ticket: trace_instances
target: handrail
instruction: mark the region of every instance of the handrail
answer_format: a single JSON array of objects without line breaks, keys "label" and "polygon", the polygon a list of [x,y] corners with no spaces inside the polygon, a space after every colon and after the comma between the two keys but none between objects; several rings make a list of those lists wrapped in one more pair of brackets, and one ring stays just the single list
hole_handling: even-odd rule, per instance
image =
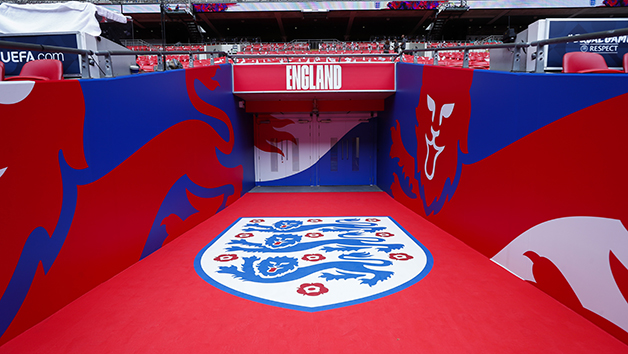
[{"label": "handrail", "polygon": [[563,43],[591,39],[598,39],[611,37],[616,36],[624,35],[628,35],[628,28],[624,28],[622,29],[618,29],[587,33],[578,35],[552,38],[535,41],[530,43],[531,46],[545,45],[552,44]]},{"label": "handrail", "polygon": [[[520,53],[521,49],[529,47],[537,47],[537,51],[533,57],[535,61],[535,72],[540,73],[544,72],[543,64],[545,52],[544,45],[573,42],[578,41],[592,39],[599,39],[623,35],[628,35],[628,28],[619,29],[595,32],[577,35],[552,38],[529,42],[493,44],[481,45],[459,46],[419,49],[405,50],[401,53],[407,53],[414,54],[416,63],[416,53],[421,52],[433,52],[436,54],[440,51],[463,50],[464,54],[463,67],[468,69],[468,56],[469,50],[480,49],[505,48],[512,48],[516,50],[513,61],[512,71],[519,71]],[[434,65],[438,65],[438,55],[434,55]]]},{"label": "handrail", "polygon": [[237,59],[256,58],[256,59],[263,58],[305,58],[328,57],[338,58],[349,57],[391,57],[393,62],[401,54],[369,53],[332,53],[310,54],[275,54],[270,53],[266,54],[230,54],[226,56],[236,59],[234,61],[237,65]]},{"label": "handrail", "polygon": [[148,51],[136,51],[114,50],[108,51],[98,51],[94,52],[94,55],[104,56],[107,55],[164,55],[177,55],[188,54],[192,55],[197,54],[224,54],[224,56],[232,56],[226,52],[222,51],[200,51],[188,50],[166,51],[162,50]]},{"label": "handrail", "polygon": [[36,50],[44,52],[53,52],[55,51],[73,54],[89,55],[93,55],[95,53],[90,50],[74,48],[57,46],[36,44],[28,43],[14,42],[12,41],[0,40],[0,48],[13,49],[29,49]]},{"label": "handrail", "polygon": [[88,56],[104,56],[106,60],[106,77],[112,77],[111,56],[122,55],[159,55],[159,64],[163,68],[164,56],[186,54],[192,56],[198,54],[210,54],[211,64],[216,56],[224,56],[231,59],[237,64],[237,58],[291,58],[298,57],[302,58],[319,57],[390,57],[394,60],[404,54],[413,54],[417,63],[417,53],[426,52],[434,52],[434,65],[438,65],[438,51],[464,50],[463,68],[469,68],[469,51],[479,49],[512,48],[516,51],[513,60],[512,71],[519,71],[519,64],[522,49],[536,46],[537,50],[532,57],[535,62],[535,72],[540,73],[545,71],[543,65],[546,45],[572,42],[591,39],[601,39],[615,36],[628,35],[628,28],[619,29],[546,39],[528,42],[477,45],[442,47],[405,50],[399,53],[386,54],[372,53],[350,53],[286,54],[231,54],[220,51],[195,51],[189,50],[167,51],[163,50],[153,51],[125,51],[121,50],[103,51],[95,51],[84,49],[16,42],[0,40],[0,48],[35,50],[45,52],[60,52],[81,55],[81,61],[83,69],[83,78],[90,78]]},{"label": "handrail", "polygon": [[43,52],[59,52],[73,54],[77,54],[81,56],[81,61],[82,73],[83,78],[88,78],[92,76],[89,72],[89,63],[88,56],[94,54],[94,52],[90,50],[66,47],[26,43],[14,42],[10,41],[0,40],[0,48],[26,50],[35,50]]},{"label": "handrail", "polygon": [[[591,39],[599,39],[623,35],[628,35],[628,28],[621,29],[602,31],[572,36],[567,36],[547,39],[531,42],[529,46],[537,46],[536,56],[532,56],[536,61],[535,72],[540,73],[544,72],[544,69],[540,63],[544,62],[545,49],[545,45],[561,43],[575,42],[576,41]],[[540,50],[538,48],[544,48]]]},{"label": "handrail", "polygon": [[16,42],[3,40],[0,40],[0,48],[24,50],[35,50],[43,52],[60,52],[72,54],[77,54],[81,56],[82,74],[82,78],[91,78],[91,74],[89,69],[89,56],[104,56],[106,64],[105,67],[105,73],[106,77],[113,77],[111,61],[111,56],[122,55],[156,55],[160,57],[160,64],[163,68],[164,56],[171,55],[187,54],[191,57],[196,54],[210,54],[212,63],[215,56],[228,56],[227,53],[220,51],[194,51],[190,50],[184,51],[167,51],[163,50],[153,51],[110,50],[108,51],[95,51],[87,49],[82,49],[67,47]]}]

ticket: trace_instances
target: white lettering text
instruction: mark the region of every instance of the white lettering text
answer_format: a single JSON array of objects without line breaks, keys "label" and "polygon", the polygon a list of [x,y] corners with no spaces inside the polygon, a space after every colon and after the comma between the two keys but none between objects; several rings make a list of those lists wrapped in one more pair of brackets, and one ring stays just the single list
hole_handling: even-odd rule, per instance
[{"label": "white lettering text", "polygon": [[342,67],[339,65],[286,65],[286,90],[339,90],[342,86]]}]

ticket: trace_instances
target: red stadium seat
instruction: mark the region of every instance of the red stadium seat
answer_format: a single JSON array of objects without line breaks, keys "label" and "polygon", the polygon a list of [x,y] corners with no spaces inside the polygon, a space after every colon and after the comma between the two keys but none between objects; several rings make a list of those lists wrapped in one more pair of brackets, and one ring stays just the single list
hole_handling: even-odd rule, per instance
[{"label": "red stadium seat", "polygon": [[39,60],[30,61],[24,64],[18,76],[9,77],[4,80],[8,81],[35,81],[58,80],[63,80],[63,69],[61,61],[53,59],[43,59]]},{"label": "red stadium seat", "polygon": [[601,54],[588,52],[572,52],[564,54],[563,58],[563,73],[620,73],[623,72],[619,70],[609,69],[604,58]]}]

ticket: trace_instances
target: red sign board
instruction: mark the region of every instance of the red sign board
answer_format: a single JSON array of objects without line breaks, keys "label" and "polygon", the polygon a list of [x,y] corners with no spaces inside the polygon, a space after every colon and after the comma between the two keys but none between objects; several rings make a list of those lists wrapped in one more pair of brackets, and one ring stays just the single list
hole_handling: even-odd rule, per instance
[{"label": "red sign board", "polygon": [[288,93],[311,92],[376,92],[395,91],[396,87],[395,76],[395,63],[302,63],[262,64],[251,65],[245,64],[233,65],[233,93]]}]

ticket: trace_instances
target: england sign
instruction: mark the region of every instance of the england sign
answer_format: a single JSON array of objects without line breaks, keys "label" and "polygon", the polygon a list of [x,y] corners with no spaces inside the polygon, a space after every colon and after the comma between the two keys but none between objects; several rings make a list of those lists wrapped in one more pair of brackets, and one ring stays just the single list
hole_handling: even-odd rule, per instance
[{"label": "england sign", "polygon": [[312,217],[308,218],[280,217],[242,217],[200,251],[195,260],[195,269],[202,278],[216,287],[234,295],[254,301],[280,307],[310,312],[322,311],[361,303],[383,297],[400,291],[414,284],[426,276],[432,268],[433,260],[429,251],[390,217]]},{"label": "england sign", "polygon": [[395,70],[395,62],[330,63],[326,62],[317,62],[315,63],[297,63],[291,64],[283,63],[246,65],[248,64],[233,65],[233,90],[234,94],[251,93],[291,93],[324,92],[392,92],[396,91]]}]

